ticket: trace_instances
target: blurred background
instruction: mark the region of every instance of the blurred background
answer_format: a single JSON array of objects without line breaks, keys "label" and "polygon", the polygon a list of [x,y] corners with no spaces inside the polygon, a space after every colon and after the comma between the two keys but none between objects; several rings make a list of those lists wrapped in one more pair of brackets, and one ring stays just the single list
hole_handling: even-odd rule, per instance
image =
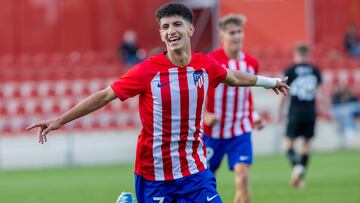
[{"label": "blurred background", "polygon": [[[128,70],[134,64],[163,50],[154,13],[159,6],[165,3],[174,1],[158,0],[0,0],[0,170],[7,171],[27,169],[85,165],[112,164],[132,164],[135,156],[135,144],[140,127],[137,98],[125,102],[115,101],[93,114],[66,125],[63,129],[51,134],[45,146],[37,144],[36,131],[26,132],[25,127],[37,120],[53,118],[65,111],[90,94],[105,87]],[[217,23],[218,18],[229,13],[241,13],[247,16],[248,21],[245,27],[245,51],[257,58],[260,63],[260,74],[265,75],[280,76],[285,68],[292,63],[292,51],[296,43],[305,42],[310,45],[312,53],[312,62],[318,66],[322,72],[324,81],[321,97],[318,103],[319,117],[314,145],[314,151],[340,151],[346,149],[354,150],[357,157],[360,147],[360,109],[358,101],[360,92],[360,0],[185,0],[179,1],[191,7],[195,14],[195,35],[192,39],[193,51],[208,53],[219,46]],[[278,154],[283,152],[281,142],[284,132],[284,123],[278,123],[276,118],[279,102],[272,92],[254,88],[256,108],[265,119],[267,124],[265,129],[254,133],[254,146],[256,155]],[[128,175],[132,174],[131,166]]]}]

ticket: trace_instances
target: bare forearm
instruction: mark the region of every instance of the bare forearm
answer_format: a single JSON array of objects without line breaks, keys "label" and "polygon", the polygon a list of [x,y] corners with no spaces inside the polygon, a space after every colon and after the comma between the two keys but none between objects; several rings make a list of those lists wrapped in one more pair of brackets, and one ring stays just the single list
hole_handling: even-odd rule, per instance
[{"label": "bare forearm", "polygon": [[247,74],[240,71],[227,70],[229,71],[228,74],[229,77],[226,77],[225,81],[224,82],[230,86],[253,86],[256,84],[256,80],[257,80],[256,76],[254,75]]},{"label": "bare forearm", "polygon": [[227,77],[226,77],[224,82],[229,85],[232,86],[256,86],[268,88],[274,88],[276,85],[278,80],[280,83],[281,79],[279,78],[272,78],[256,75],[251,75],[240,71],[228,70],[228,72]]},{"label": "bare forearm", "polygon": [[102,90],[95,93],[83,100],[75,106],[58,118],[59,122],[63,125],[71,121],[86,115],[102,107],[111,101],[116,98],[114,94],[112,95],[106,92],[110,90],[108,88],[103,90]]}]

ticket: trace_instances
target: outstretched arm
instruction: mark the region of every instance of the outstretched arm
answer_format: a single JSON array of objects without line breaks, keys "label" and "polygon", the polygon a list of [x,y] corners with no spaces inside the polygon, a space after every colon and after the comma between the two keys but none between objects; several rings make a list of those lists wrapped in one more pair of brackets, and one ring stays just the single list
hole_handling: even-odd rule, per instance
[{"label": "outstretched arm", "polygon": [[256,86],[263,87],[268,89],[271,88],[277,94],[281,93],[285,95],[286,95],[289,88],[286,84],[285,81],[286,83],[287,78],[283,79],[277,78],[272,78],[256,75],[250,75],[239,71],[229,70],[228,68],[226,77],[223,82],[230,86]]},{"label": "outstretched arm", "polygon": [[32,125],[26,128],[30,130],[34,128],[38,128],[39,143],[43,144],[47,140],[46,136],[50,131],[59,129],[60,127],[69,122],[76,119],[86,115],[102,107],[117,97],[110,86],[93,94],[88,97],[69,110],[59,117],[55,119],[51,120],[41,121]]}]

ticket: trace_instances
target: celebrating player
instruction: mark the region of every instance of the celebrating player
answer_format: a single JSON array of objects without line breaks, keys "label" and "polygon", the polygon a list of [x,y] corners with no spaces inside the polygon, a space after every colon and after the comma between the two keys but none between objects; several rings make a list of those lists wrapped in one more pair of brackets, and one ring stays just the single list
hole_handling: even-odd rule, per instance
[{"label": "celebrating player", "polygon": [[53,120],[42,121],[31,126],[27,129],[38,128],[39,140],[40,144],[46,142],[48,133],[73,120],[95,111],[116,98],[123,100],[139,95],[139,111],[143,128],[138,137],[135,170],[135,180],[137,201],[141,203],[154,202],[166,203],[171,202],[222,202],[216,190],[216,179],[207,168],[206,161],[206,150],[201,137],[202,132],[201,128],[205,97],[209,86],[216,87],[219,83],[224,82],[232,86],[258,86],[272,89],[277,93],[287,94],[288,87],[281,79],[250,75],[237,71],[225,69],[207,55],[192,53],[190,39],[194,33],[193,14],[191,10],[182,4],[172,3],[162,6],[155,13],[160,26],[160,36],[166,47],[166,51],[139,63],[105,89],[93,94],[59,117]]},{"label": "celebrating player", "polygon": [[[214,174],[220,165],[225,153],[228,157],[228,163],[230,170],[234,171],[235,177],[236,192],[234,199],[234,203],[250,203],[250,197],[248,172],[253,158],[252,151],[251,134],[254,119],[253,114],[253,104],[251,90],[249,87],[232,87],[225,84],[221,84],[216,88],[209,87],[206,104],[206,111],[204,121],[204,140],[207,150],[208,167]],[[245,53],[242,49],[244,37],[244,32],[243,28],[246,20],[245,16],[232,14],[222,17],[219,22],[220,36],[224,48],[216,50],[209,55],[226,68],[230,70],[238,70],[253,75],[257,73],[258,69],[258,63],[256,59]],[[262,126],[262,120],[256,117],[256,124],[258,128]]]},{"label": "celebrating player", "polygon": [[[304,179],[305,171],[308,165],[310,150],[310,144],[311,140],[314,135],[314,131],[316,119],[316,107],[315,102],[318,88],[322,81],[320,71],[315,67],[309,63],[309,47],[303,44],[299,44],[294,51],[294,64],[287,68],[284,75],[288,77],[288,83],[291,88],[289,98],[282,97],[280,105],[280,113],[279,111],[280,118],[284,115],[285,103],[285,99],[290,99],[287,116],[286,136],[284,141],[288,159],[293,168],[291,180],[292,187],[299,188],[304,185]],[[294,149],[294,142],[297,137],[302,137],[303,139],[302,149],[300,158],[299,160]]]}]

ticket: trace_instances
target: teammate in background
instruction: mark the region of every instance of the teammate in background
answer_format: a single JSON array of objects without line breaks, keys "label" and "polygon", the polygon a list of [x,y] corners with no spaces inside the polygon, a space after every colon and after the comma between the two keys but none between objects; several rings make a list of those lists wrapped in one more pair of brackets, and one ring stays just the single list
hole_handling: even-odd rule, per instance
[{"label": "teammate in background", "polygon": [[[209,87],[206,104],[206,111],[204,121],[204,134],[203,138],[207,149],[208,168],[214,173],[217,171],[225,154],[227,153],[229,170],[234,171],[235,176],[236,194],[235,192],[234,203],[250,203],[249,176],[248,178],[249,169],[252,163],[253,158],[251,136],[251,132],[254,126],[258,128],[263,127],[263,123],[258,115],[254,124],[253,105],[251,87],[232,87],[225,84],[221,84],[216,88]],[[258,71],[258,63],[256,59],[247,54],[243,50],[244,32],[243,28],[246,21],[244,16],[231,14],[221,18],[218,25],[223,48],[216,50],[208,55],[212,57],[224,67],[230,70],[238,70],[254,76]]]},{"label": "teammate in background", "polygon": [[[291,178],[291,183],[293,187],[298,188],[303,187],[305,173],[308,166],[310,151],[310,142],[314,135],[314,131],[316,120],[316,97],[319,86],[322,82],[320,71],[315,67],[309,63],[309,47],[303,44],[299,44],[294,51],[294,64],[287,68],[283,75],[288,76],[288,83],[291,89],[288,97],[282,97],[280,102],[279,115],[281,119],[284,115],[285,105],[285,100],[289,99],[287,114],[286,136],[284,142],[288,159],[293,168]],[[299,137],[304,138],[299,158],[294,149],[294,142]]]},{"label": "teammate in background", "polygon": [[201,130],[204,101],[209,86],[216,87],[219,83],[224,82],[232,86],[259,86],[273,89],[277,93],[281,92],[286,95],[288,87],[281,79],[250,75],[237,71],[224,69],[221,65],[206,55],[192,53],[190,39],[194,33],[193,14],[191,10],[182,4],[171,3],[162,6],[156,12],[156,17],[159,23],[160,36],[166,47],[166,51],[152,57],[136,65],[105,89],[93,94],[59,117],[53,120],[42,121],[29,126],[28,129],[38,128],[39,140],[40,144],[46,142],[48,133],[59,128],[69,122],[97,110],[116,98],[123,100],[139,95],[139,111],[143,128],[138,137],[135,167],[135,180],[137,203],[143,203],[154,202],[158,203],[181,202],[222,202],[220,197],[216,190],[216,180],[212,173],[207,169],[206,160],[206,150],[201,137]]}]

